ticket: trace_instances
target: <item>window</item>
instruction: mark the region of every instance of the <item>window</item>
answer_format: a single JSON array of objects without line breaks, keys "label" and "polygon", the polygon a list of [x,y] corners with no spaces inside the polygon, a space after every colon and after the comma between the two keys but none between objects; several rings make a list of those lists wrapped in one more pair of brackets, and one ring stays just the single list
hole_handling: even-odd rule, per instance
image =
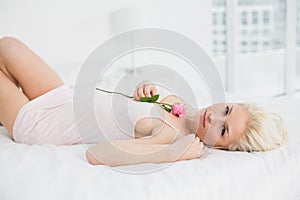
[{"label": "window", "polygon": [[[237,8],[238,12],[247,13],[247,17],[251,17],[250,21],[247,25],[247,29],[251,30],[251,34],[247,36],[244,34],[237,35],[237,39],[241,42],[236,59],[236,64],[235,68],[238,68],[238,73],[235,75],[237,84],[235,88],[237,93],[268,96],[280,94],[284,92],[284,75],[285,55],[283,50],[277,50],[278,47],[273,46],[273,41],[285,41],[285,35],[285,23],[285,1],[281,0],[262,0],[258,1],[250,0],[238,0],[238,6]],[[240,19],[241,23],[237,25],[239,30],[243,30],[246,14],[242,14]],[[285,48],[282,44],[280,48]]]},{"label": "window", "polygon": [[[213,22],[213,33],[217,32],[219,34],[214,34],[212,35],[213,39],[213,45],[212,43],[213,49],[213,55],[214,61],[218,70],[219,71],[224,83],[225,83],[225,79],[226,59],[226,53],[227,49],[226,36],[227,32],[226,31],[226,0],[212,0],[212,4]],[[219,16],[218,20],[217,19],[215,20],[216,17]],[[217,21],[221,22],[217,24]]]},{"label": "window", "polygon": [[[285,44],[285,31],[286,1],[282,0],[262,0],[258,1],[250,0],[238,0],[238,4],[234,14],[237,18],[235,26],[236,31],[233,33],[233,40],[236,41],[236,51],[234,52],[235,64],[234,69],[234,77],[235,81],[230,82],[234,85],[234,92],[242,94],[253,95],[271,96],[280,94],[284,92],[284,76],[285,56],[284,52]],[[218,70],[222,76],[224,83],[231,84],[226,78],[224,73],[232,66],[226,66],[226,60],[231,58],[227,57],[226,30],[230,29],[226,23],[226,0],[212,0],[213,19],[218,13],[218,23],[213,23],[213,29],[212,34],[216,29],[218,33],[213,35],[213,41],[218,41],[217,43],[213,42],[213,58]],[[300,64],[299,66],[299,81],[300,79]]]},{"label": "window", "polygon": [[226,16],[224,11],[222,14],[222,24],[225,25],[226,25]]},{"label": "window", "polygon": [[268,41],[264,41],[263,44],[263,48],[264,50],[268,50],[269,48],[269,42]]},{"label": "window", "polygon": [[258,25],[258,12],[257,11],[253,11],[252,14],[252,24],[256,25],[257,23]]},{"label": "window", "polygon": [[283,41],[278,40],[274,40],[273,43],[273,47],[277,49],[283,46]]},{"label": "window", "polygon": [[247,46],[247,42],[246,41],[242,41],[244,42],[241,42],[242,47],[246,47]]},{"label": "window", "polygon": [[216,25],[218,24],[218,18],[216,13],[214,13],[213,16],[213,24]]},{"label": "window", "polygon": [[241,21],[243,25],[247,25],[247,12],[243,11],[241,14]]},{"label": "window", "polygon": [[269,36],[270,32],[270,30],[268,29],[264,29],[263,32],[264,37],[265,37]]},{"label": "window", "polygon": [[247,36],[248,34],[247,30],[242,30],[241,33],[242,35]]},{"label": "window", "polygon": [[252,41],[251,53],[252,52],[253,53],[258,51],[258,41]]},{"label": "window", "polygon": [[240,44],[241,46],[240,47],[241,51],[239,52],[243,53],[246,53],[247,51],[247,42],[246,41],[242,41]]},{"label": "window", "polygon": [[258,36],[258,30],[256,29],[254,30],[252,30],[252,36],[254,37]]},{"label": "window", "polygon": [[263,23],[266,25],[270,23],[270,13],[268,11],[264,11],[263,14]]}]

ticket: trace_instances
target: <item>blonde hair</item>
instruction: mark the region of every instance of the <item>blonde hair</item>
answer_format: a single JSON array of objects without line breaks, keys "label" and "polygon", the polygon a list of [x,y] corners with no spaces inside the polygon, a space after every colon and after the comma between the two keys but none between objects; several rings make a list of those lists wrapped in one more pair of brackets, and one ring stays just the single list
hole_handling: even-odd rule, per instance
[{"label": "blonde hair", "polygon": [[243,103],[239,105],[246,109],[249,115],[246,131],[239,139],[237,143],[229,145],[229,150],[234,151],[246,151],[250,152],[255,151],[264,151],[271,150],[284,144],[287,143],[287,131],[285,126],[281,118],[278,114],[274,113],[270,113],[253,104],[245,104]]}]

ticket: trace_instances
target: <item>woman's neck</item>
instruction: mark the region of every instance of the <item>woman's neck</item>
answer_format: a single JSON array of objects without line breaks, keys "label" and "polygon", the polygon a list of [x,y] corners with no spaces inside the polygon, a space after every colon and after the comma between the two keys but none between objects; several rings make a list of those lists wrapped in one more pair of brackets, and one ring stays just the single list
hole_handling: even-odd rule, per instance
[{"label": "woman's neck", "polygon": [[196,133],[198,129],[199,121],[199,115],[198,117],[199,113],[198,115],[199,112],[195,113],[197,114],[191,115],[189,117],[189,115],[184,118],[184,122],[186,127],[189,131],[191,133],[197,134]]}]

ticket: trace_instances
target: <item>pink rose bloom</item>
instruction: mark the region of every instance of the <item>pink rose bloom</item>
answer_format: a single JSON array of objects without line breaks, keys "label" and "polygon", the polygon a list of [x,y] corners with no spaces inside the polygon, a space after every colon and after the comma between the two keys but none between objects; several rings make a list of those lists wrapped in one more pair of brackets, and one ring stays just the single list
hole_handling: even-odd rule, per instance
[{"label": "pink rose bloom", "polygon": [[185,108],[180,104],[174,104],[172,107],[172,112],[175,116],[176,115],[181,118],[185,113]]}]

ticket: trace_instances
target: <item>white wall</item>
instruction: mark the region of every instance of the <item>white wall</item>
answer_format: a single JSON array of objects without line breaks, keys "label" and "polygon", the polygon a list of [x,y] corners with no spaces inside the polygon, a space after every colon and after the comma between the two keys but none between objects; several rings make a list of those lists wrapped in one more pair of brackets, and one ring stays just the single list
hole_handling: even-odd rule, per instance
[{"label": "white wall", "polygon": [[[81,62],[102,42],[107,39],[113,34],[122,31],[127,28],[150,27],[156,27],[165,28],[177,31],[186,35],[194,40],[210,53],[212,48],[211,43],[211,5],[210,1],[205,1],[191,0],[187,1],[177,0],[166,0],[162,1],[156,0],[149,1],[143,0],[129,0],[131,1],[117,0],[108,1],[100,0],[88,0],[84,1],[74,0],[50,0],[46,1],[36,0],[0,0],[0,36],[13,36],[18,38],[24,42],[53,67],[56,68],[63,63],[68,63]],[[114,24],[115,17],[118,13],[124,16],[124,20],[127,25],[118,22]],[[126,13],[129,13],[126,23]]]}]

